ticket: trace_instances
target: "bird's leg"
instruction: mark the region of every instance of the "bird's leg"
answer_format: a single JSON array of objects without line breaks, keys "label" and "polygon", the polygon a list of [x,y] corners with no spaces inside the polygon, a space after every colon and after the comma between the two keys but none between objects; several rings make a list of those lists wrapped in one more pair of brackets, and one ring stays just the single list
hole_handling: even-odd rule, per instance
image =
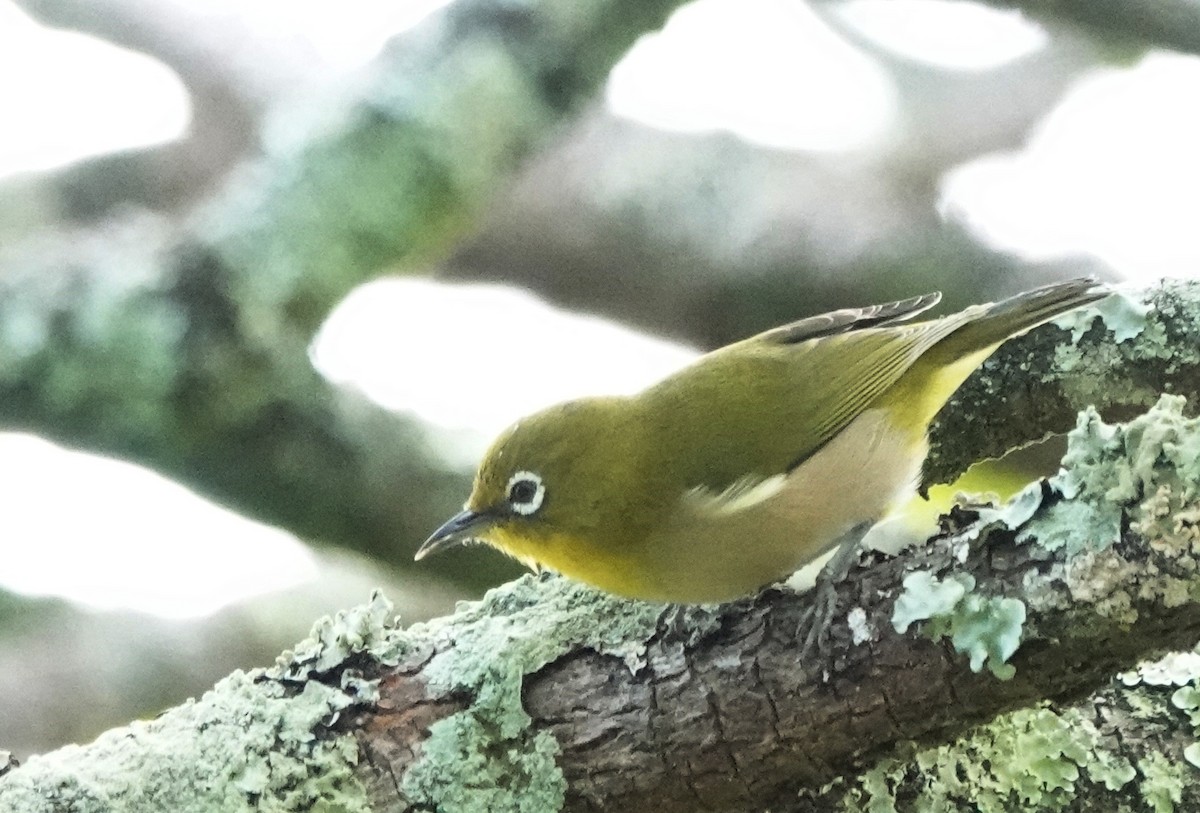
[{"label": "bird's leg", "polygon": [[864,522],[854,526],[837,541],[835,553],[826,563],[817,575],[813,589],[813,600],[809,607],[802,613],[796,634],[797,639],[803,640],[801,659],[806,663],[815,655],[823,658],[827,654],[829,628],[836,610],[837,600],[836,588],[847,576],[851,567],[860,553],[860,543],[874,523]]}]

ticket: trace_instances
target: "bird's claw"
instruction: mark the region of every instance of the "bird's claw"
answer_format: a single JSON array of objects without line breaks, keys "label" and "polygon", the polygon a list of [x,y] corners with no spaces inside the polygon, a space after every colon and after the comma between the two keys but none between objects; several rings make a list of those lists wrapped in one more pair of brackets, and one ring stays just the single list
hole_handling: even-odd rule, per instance
[{"label": "bird's claw", "polygon": [[835,553],[818,574],[812,592],[812,603],[802,612],[796,631],[796,639],[802,641],[800,657],[804,663],[812,663],[814,658],[824,661],[830,653],[830,630],[837,608],[837,585],[846,578],[861,549],[860,544],[865,534],[871,527],[870,523],[862,523],[850,529],[839,542]]},{"label": "bird's claw", "polygon": [[835,583],[819,577],[813,589],[813,601],[802,613],[796,632],[796,639],[802,642],[800,657],[804,663],[811,663],[815,659],[823,661],[830,653],[830,628],[837,609],[837,592]]}]

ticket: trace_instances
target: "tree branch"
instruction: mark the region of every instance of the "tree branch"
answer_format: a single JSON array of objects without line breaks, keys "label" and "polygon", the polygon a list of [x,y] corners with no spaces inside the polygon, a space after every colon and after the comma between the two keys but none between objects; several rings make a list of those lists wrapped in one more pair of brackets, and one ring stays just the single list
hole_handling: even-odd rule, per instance
[{"label": "tree branch", "polygon": [[[1182,416],[1182,399],[1173,396],[1123,426],[1106,426],[1094,411],[1080,415],[1061,474],[1027,490],[1005,508],[962,507],[947,519],[946,533],[911,551],[858,566],[841,586],[830,655],[811,663],[798,662],[794,631],[810,597],[776,587],[748,600],[675,614],[655,605],[620,600],[558,578],[523,578],[442,620],[401,630],[388,627],[389,605],[381,599],[316,627],[314,635],[267,672],[234,675],[196,703],[129,730],[110,732],[91,746],[37,758],[0,780],[0,801],[19,811],[53,810],[68,801],[104,798],[108,810],[132,810],[152,799],[160,806],[291,809],[319,803],[342,810],[833,810],[843,797],[891,803],[904,787],[955,798],[985,789],[1003,806],[1023,797],[1032,808],[1061,805],[1073,769],[1083,792],[1103,784],[1114,793],[1182,799],[1180,767],[1172,737],[1111,751],[1112,716],[1094,723],[1085,748],[1064,729],[1074,716],[1012,716],[972,732],[971,725],[1045,701],[1068,702],[1107,688],[1112,674],[1155,652],[1192,646],[1200,636],[1200,502],[1200,422]],[[934,780],[943,763],[912,752],[911,742],[945,743],[964,737],[957,757],[1030,737],[1042,743],[1043,760],[991,758],[971,776]],[[1103,326],[1089,327],[1083,347],[1117,346],[1111,334],[1163,335],[1180,312],[1109,308]],[[1051,328],[1034,337],[1059,375],[1079,360],[1079,352]],[[1168,286],[1153,297],[1173,296],[1196,311],[1195,286]],[[1194,354],[1190,344],[1158,346],[1158,353],[1183,364]],[[1200,709],[1200,692],[1171,700],[1176,709]],[[1200,664],[1174,669],[1194,688]]]}]

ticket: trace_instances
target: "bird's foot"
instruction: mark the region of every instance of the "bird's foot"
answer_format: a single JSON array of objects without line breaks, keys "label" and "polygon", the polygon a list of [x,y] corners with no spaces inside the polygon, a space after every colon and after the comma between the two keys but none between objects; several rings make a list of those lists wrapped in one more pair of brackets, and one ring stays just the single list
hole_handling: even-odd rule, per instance
[{"label": "bird's foot", "polygon": [[850,569],[860,552],[860,543],[872,524],[862,522],[843,535],[837,544],[836,552],[819,572],[812,590],[812,603],[802,612],[796,631],[796,639],[801,642],[800,659],[806,664],[813,663],[815,659],[824,662],[830,653],[830,627],[836,614],[838,597],[837,586],[846,579]]}]

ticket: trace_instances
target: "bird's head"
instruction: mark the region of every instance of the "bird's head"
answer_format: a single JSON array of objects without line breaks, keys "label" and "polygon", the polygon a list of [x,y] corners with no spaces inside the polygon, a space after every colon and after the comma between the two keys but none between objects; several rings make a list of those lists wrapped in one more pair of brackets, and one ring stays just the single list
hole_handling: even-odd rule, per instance
[{"label": "bird's head", "polygon": [[606,398],[575,401],[556,406],[525,418],[504,431],[486,452],[463,510],[438,528],[416,552],[417,559],[468,541],[481,541],[499,548],[529,565],[546,564],[562,570],[554,551],[579,546],[581,541],[595,538],[597,529],[609,522],[620,501],[621,472],[629,469],[623,458],[636,452],[636,443],[628,435],[624,399]]}]

